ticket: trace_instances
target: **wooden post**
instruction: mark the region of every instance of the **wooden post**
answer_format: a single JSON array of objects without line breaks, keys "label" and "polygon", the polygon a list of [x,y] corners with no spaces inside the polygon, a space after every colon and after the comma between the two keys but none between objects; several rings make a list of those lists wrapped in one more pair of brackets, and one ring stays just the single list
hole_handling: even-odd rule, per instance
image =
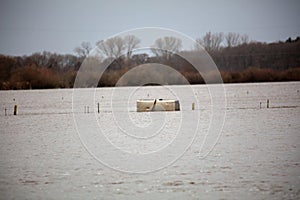
[{"label": "wooden post", "polygon": [[12,114],[17,115],[17,105],[14,105],[14,113]]},{"label": "wooden post", "polygon": [[192,106],[192,110],[196,109],[195,108],[195,105],[193,101]]},{"label": "wooden post", "polygon": [[260,102],[260,106],[259,106],[261,110],[261,106],[262,102]]},{"label": "wooden post", "polygon": [[89,106],[87,106],[87,113],[89,113]]},{"label": "wooden post", "polygon": [[5,116],[7,116],[7,108],[5,106]]},{"label": "wooden post", "polygon": [[267,99],[267,108],[269,108],[269,99]]},{"label": "wooden post", "polygon": [[100,113],[100,103],[98,101],[98,113]]}]

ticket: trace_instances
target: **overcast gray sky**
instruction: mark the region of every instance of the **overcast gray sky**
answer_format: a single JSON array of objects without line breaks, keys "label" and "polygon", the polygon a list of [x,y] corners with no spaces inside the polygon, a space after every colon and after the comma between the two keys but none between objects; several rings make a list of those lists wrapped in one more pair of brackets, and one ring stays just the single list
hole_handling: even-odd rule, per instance
[{"label": "overcast gray sky", "polygon": [[249,35],[250,39],[265,42],[269,42],[281,40],[285,40],[289,37],[295,38],[300,35],[300,0],[294,0],[182,0],[76,0],[0,0],[1,4],[0,9],[0,54],[18,55],[29,54],[36,52],[47,51],[62,53],[73,53],[73,49],[83,41],[87,41],[94,45],[99,40],[129,29],[144,27],[161,27],[173,29],[183,33],[195,39],[202,37],[207,31],[218,32],[235,32]]}]

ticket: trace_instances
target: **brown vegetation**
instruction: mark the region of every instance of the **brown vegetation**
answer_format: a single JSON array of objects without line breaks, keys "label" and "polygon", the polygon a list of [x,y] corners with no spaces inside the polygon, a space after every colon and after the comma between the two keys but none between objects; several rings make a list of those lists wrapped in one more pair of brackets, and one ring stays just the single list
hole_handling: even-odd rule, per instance
[{"label": "brown vegetation", "polygon": [[36,89],[59,88],[65,88],[72,87],[75,77],[76,73],[75,69],[60,68],[57,66],[53,68],[52,60],[49,67],[38,65],[37,64],[33,57],[37,58],[35,53],[33,56],[20,58],[18,57],[0,56],[0,74],[1,72],[0,81],[0,89]]},{"label": "brown vegetation", "polygon": [[268,68],[261,68],[251,67],[241,71],[221,71],[221,75],[223,79],[224,83],[234,83],[255,82],[268,82],[287,81],[300,81],[300,67],[298,68],[294,68],[283,70],[276,70]]},{"label": "brown vegetation", "polygon": [[[245,35],[241,35],[231,33],[227,35],[209,33],[202,38],[197,40],[203,44],[220,70],[224,83],[287,81],[300,81],[300,37],[294,40],[290,39],[284,42],[270,43],[248,42],[248,37]],[[86,55],[88,55],[91,49],[90,45],[82,42],[82,46],[75,49],[78,56],[70,55],[61,55],[48,52],[36,53],[29,56],[8,56],[0,55],[0,89],[28,89],[57,88],[69,88],[73,86],[76,74]],[[133,36],[128,37],[113,39],[97,42],[99,50],[105,53],[99,62],[104,63],[114,60],[102,76],[93,78],[99,79],[98,87],[110,86],[114,86],[121,77],[128,71],[139,65],[150,63],[159,63],[171,67],[180,73],[192,84],[203,84],[204,80],[193,66],[175,53],[171,53],[164,51],[153,50],[154,56],[150,57],[148,54],[144,53],[137,54],[132,52],[128,53],[123,52],[137,47],[140,41]],[[166,37],[156,41],[155,45],[159,47],[171,43],[177,46],[166,46],[165,49],[169,49],[173,52],[178,52],[181,45],[180,41],[177,39]],[[173,80],[165,83],[168,84],[181,84],[180,81]],[[225,39],[226,46],[222,45]],[[169,41],[174,39],[174,43]],[[135,84],[132,80],[130,84]],[[116,52],[110,51],[115,49]]]}]

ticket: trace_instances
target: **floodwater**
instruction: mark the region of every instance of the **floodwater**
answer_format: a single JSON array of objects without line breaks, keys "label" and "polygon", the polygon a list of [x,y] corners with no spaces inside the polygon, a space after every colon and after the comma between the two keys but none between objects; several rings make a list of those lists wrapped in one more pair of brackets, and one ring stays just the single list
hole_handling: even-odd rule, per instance
[{"label": "floodwater", "polygon": [[[0,91],[0,199],[300,199],[300,82],[283,83],[228,84],[224,86],[226,93],[226,106],[217,113],[226,113],[224,124],[211,125],[211,121],[215,116],[213,108],[225,102],[210,100],[209,88],[213,90],[214,85],[207,86],[203,85],[192,86],[193,97],[188,95],[189,86],[149,87],[145,89],[131,87],[117,88],[100,88],[93,90],[95,97],[90,103],[88,94],[92,89],[77,89],[72,110],[72,89],[13,91]],[[190,132],[196,132],[193,143],[183,152],[180,145],[157,157],[151,157],[157,163],[144,165],[138,160],[128,160],[117,157],[116,150],[111,150],[95,138],[91,139],[96,143],[89,143],[88,135],[94,130],[91,120],[96,120],[101,131],[113,145],[130,154],[146,156],[154,152],[159,153],[176,141],[175,137],[182,137],[182,143],[194,136]],[[153,98],[174,98],[173,90],[179,91],[185,97],[181,102],[181,112],[169,112],[135,113],[135,100],[140,97]],[[221,135],[210,135],[202,149],[203,140],[202,133],[208,133],[219,125],[222,129]],[[164,127],[155,134],[151,131],[135,131],[150,126],[153,122]],[[185,126],[186,139],[176,131]],[[168,162],[168,158],[177,158],[181,153],[185,153],[173,163]],[[13,107],[18,104],[18,114],[13,116]],[[190,105],[197,100],[194,112]],[[133,134],[135,139],[129,139],[129,134]],[[198,125],[196,131],[190,127]],[[267,99],[269,99],[269,108],[267,108]],[[129,93],[129,100],[124,97]],[[139,173],[144,168],[146,173]],[[207,155],[201,156],[204,151]],[[98,114],[98,102],[100,106]],[[100,150],[99,154],[94,152]]]}]

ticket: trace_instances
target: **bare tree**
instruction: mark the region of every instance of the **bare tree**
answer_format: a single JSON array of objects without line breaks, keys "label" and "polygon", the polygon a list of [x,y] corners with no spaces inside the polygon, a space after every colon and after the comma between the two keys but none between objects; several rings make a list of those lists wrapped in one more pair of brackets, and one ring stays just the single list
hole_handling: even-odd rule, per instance
[{"label": "bare tree", "polygon": [[127,35],[123,38],[118,36],[105,40],[101,40],[96,43],[97,46],[100,53],[101,54],[105,57],[116,59],[125,54],[125,50],[127,54],[127,58],[130,58],[132,54],[132,50],[136,48],[137,48],[141,41],[140,40],[140,39],[133,35]]},{"label": "bare tree", "polygon": [[235,33],[230,32],[226,34],[225,38],[227,47],[233,47],[243,44],[247,44],[249,42],[249,38],[248,35],[244,34],[245,35],[241,35],[237,33]]},{"label": "bare tree", "polygon": [[202,47],[204,47],[204,46],[201,39],[199,38],[196,39],[196,44],[194,46],[195,50],[203,50]]},{"label": "bare tree", "polygon": [[125,45],[124,40],[120,37],[116,36],[116,37],[111,38],[104,41],[104,40],[99,41],[97,42],[97,46],[101,54],[102,54],[107,57],[115,59],[119,57],[123,54],[125,49]]},{"label": "bare tree", "polygon": [[96,44],[98,48],[98,50],[100,53],[101,54],[108,57],[112,57],[113,56],[112,52],[112,48],[109,47],[107,43],[107,41],[103,40],[101,40],[96,43]]},{"label": "bare tree", "polygon": [[141,41],[140,40],[140,39],[133,35],[128,35],[124,37],[124,42],[126,47],[127,53],[127,58],[131,58],[132,52],[133,49],[137,48]]},{"label": "bare tree", "polygon": [[88,42],[82,42],[80,47],[76,47],[74,50],[74,51],[77,55],[81,57],[85,57],[88,56],[88,55],[90,52],[92,48],[90,43]]},{"label": "bare tree", "polygon": [[197,39],[198,42],[202,45],[203,45],[206,50],[209,51],[212,49],[212,36],[211,32],[207,32],[203,38],[201,39]]},{"label": "bare tree", "polygon": [[224,38],[224,34],[220,32],[221,33],[216,33],[212,35],[212,50],[219,50],[221,48],[221,44],[222,44]]},{"label": "bare tree", "polygon": [[177,52],[181,49],[182,45],[182,43],[181,39],[170,36],[165,36],[167,37],[157,39],[153,47],[152,52],[158,56],[166,56],[168,60],[170,56],[170,55]]},{"label": "bare tree", "polygon": [[245,34],[241,36],[240,39],[242,44],[248,44],[249,42],[249,36],[246,34]]},{"label": "bare tree", "polygon": [[240,43],[240,35],[236,33],[230,32],[226,34],[225,38],[227,47],[231,47],[238,46]]},{"label": "bare tree", "polygon": [[224,36],[223,33],[218,33],[212,34],[211,32],[207,32],[203,37],[202,39],[196,39],[197,42],[203,46],[207,51],[211,51],[218,50],[221,48],[221,45],[223,41]]}]

